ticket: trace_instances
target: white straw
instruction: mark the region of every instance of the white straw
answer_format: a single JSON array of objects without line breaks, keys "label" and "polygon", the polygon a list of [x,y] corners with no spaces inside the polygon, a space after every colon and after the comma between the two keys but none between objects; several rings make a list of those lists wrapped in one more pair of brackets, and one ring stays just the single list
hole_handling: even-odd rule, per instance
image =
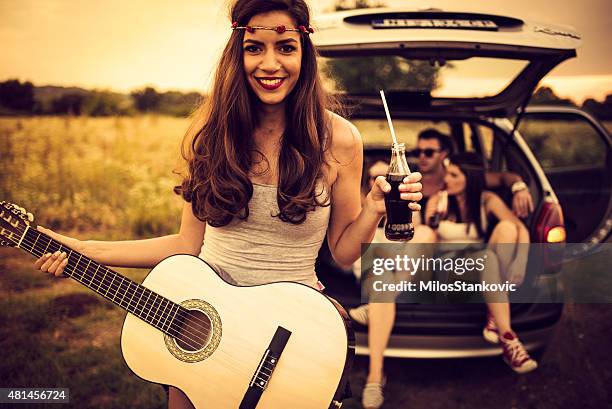
[{"label": "white straw", "polygon": [[394,130],[386,100],[385,95],[383,90],[380,90],[380,94],[382,99],[388,122],[394,144],[397,145],[397,139]]}]

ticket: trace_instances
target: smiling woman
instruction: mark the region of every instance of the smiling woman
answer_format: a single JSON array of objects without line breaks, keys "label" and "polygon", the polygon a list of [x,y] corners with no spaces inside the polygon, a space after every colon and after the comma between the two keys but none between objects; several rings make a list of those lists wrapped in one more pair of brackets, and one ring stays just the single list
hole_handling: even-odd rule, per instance
[{"label": "smiling woman", "polygon": [[[173,255],[184,253],[200,257],[222,277],[233,284],[266,288],[265,284],[287,281],[310,287],[307,292],[329,302],[311,289],[324,290],[315,273],[315,260],[326,234],[331,253],[340,264],[352,264],[360,255],[362,243],[369,243],[385,211],[384,193],[391,189],[384,177],[377,178],[362,204],[360,200],[360,182],[362,165],[362,140],[355,126],[331,110],[336,106],[321,85],[314,46],[310,38],[312,32],[308,7],[303,0],[237,0],[231,10],[231,35],[219,61],[209,98],[196,111],[184,141],[183,152],[186,167],[181,184],[174,189],[184,199],[182,220],[178,234],[142,240],[113,242],[83,241],[60,235],[47,229],[41,231],[88,258],[94,263],[127,267],[152,267]],[[345,366],[352,353],[347,344],[347,330],[342,326],[341,360],[329,358],[314,371],[303,364],[291,366],[289,352],[293,347],[306,357],[317,343],[297,347],[297,327],[278,320],[295,331],[281,363],[292,372],[295,395],[284,387],[276,393],[268,389],[260,407],[289,407],[270,404],[277,397],[294,402],[293,408],[322,408],[321,402],[313,403],[312,397],[328,402],[341,399],[346,379],[332,367]],[[230,408],[239,407],[235,393],[253,387],[224,360],[223,368],[202,381],[176,377],[159,383],[171,384],[168,405],[174,409],[195,405]],[[205,350],[212,341],[222,349],[231,342],[243,344],[257,333],[267,338],[267,331],[249,331],[245,321],[234,327],[225,315],[223,334],[215,332],[201,345]],[[53,254],[42,255],[34,266],[59,276],[76,256],[60,249]],[[401,199],[406,200],[406,211],[419,209],[420,173],[412,173],[400,182]],[[231,399],[205,389],[206,380],[231,386]],[[267,297],[284,305],[275,309],[294,313],[293,303],[301,304],[300,298],[295,296],[287,303],[277,295]],[[246,349],[255,350],[247,345],[243,354],[212,353],[211,362],[231,354],[231,362],[240,361]],[[313,319],[299,316],[301,323],[328,322],[321,314]],[[160,288],[160,295],[168,294],[172,284]],[[177,271],[168,280],[180,282]],[[261,302],[253,312],[263,315]],[[309,384],[306,379],[316,379],[317,385]],[[276,383],[289,378],[278,375]],[[231,327],[240,333],[231,337]],[[235,297],[223,297],[233,303]],[[332,311],[338,316],[339,305]],[[325,393],[315,393],[320,386]],[[222,294],[210,287],[218,297]],[[297,376],[300,371],[309,376]],[[178,349],[172,353],[182,356]]]},{"label": "smiling woman", "polygon": [[[300,75],[302,55],[302,47],[300,43],[300,32],[286,31],[258,29],[251,33],[247,30],[244,36],[244,71],[252,88],[262,102],[268,104],[274,104],[284,100],[293,89]],[[274,22],[284,29],[286,27],[296,26],[296,22],[287,14],[279,11],[275,11],[254,16],[250,21],[250,25],[264,27],[267,22]]]},{"label": "smiling woman", "polygon": [[[233,32],[219,62],[209,99],[201,106],[187,135],[184,155],[190,165],[189,176],[177,190],[182,192],[186,200],[192,200],[188,195],[194,193],[194,214],[214,226],[224,226],[234,218],[245,219],[249,212],[247,203],[252,194],[252,181],[278,186],[279,219],[299,224],[305,221],[306,213],[324,204],[326,195],[314,194],[318,183],[323,185],[328,194],[334,171],[327,166],[328,158],[324,153],[329,150],[333,142],[331,129],[333,116],[326,109],[337,110],[338,106],[322,88],[318,75],[315,50],[307,31],[298,27],[309,27],[308,7],[302,2],[270,1],[242,1],[235,4],[231,14]],[[195,167],[193,152],[188,151],[190,142],[197,146],[195,150],[210,154],[210,160]],[[225,153],[215,147],[234,146],[235,154],[228,158]],[[197,189],[192,185],[194,176],[201,181]],[[223,191],[212,187],[224,185]],[[222,209],[217,203],[225,203]]]}]

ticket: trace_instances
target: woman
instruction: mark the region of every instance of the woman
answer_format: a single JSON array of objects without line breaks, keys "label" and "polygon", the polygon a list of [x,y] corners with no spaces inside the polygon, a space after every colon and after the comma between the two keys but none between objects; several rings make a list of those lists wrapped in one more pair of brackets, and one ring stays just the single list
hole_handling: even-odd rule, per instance
[{"label": "woman", "polygon": [[[187,172],[181,185],[174,189],[185,201],[179,233],[145,240],[109,242],[76,240],[44,229],[40,230],[100,263],[111,266],[150,268],[168,256],[180,253],[198,255],[240,285],[260,284],[283,280],[301,282],[320,289],[314,270],[316,255],[326,232],[332,256],[341,264],[351,264],[359,257],[361,242],[370,242],[379,221],[385,212],[384,193],[391,188],[382,176],[368,193],[363,209],[360,205],[359,184],[363,157],[361,137],[355,127],[346,120],[328,110],[331,106],[322,86],[317,69],[316,52],[312,42],[308,7],[303,0],[238,0],[231,8],[232,33],[220,59],[210,97],[198,110],[186,135],[184,155],[187,162]],[[59,277],[67,263],[66,254],[43,255],[36,263],[36,267]],[[418,201],[421,197],[420,174],[411,174],[400,187],[403,200]],[[192,406],[182,391],[170,387],[169,404],[170,408],[187,408]],[[412,210],[418,210],[418,205],[410,203]]]},{"label": "woman", "polygon": [[[484,166],[480,157],[470,151],[449,156],[446,170],[445,181],[448,197],[448,209],[442,211],[441,220],[435,231],[425,225],[423,228],[431,231],[437,242],[467,243],[488,241],[488,248],[494,252],[487,260],[485,269],[481,278],[488,282],[503,282],[507,280],[518,285],[523,282],[526,267],[529,238],[529,233],[522,223],[495,193],[485,190]],[[527,373],[537,368],[537,363],[529,355],[510,326],[510,309],[506,294],[495,294],[495,301],[487,302],[488,312],[487,323],[482,332],[486,341],[502,345],[504,361],[517,373]],[[429,221],[438,207],[438,202],[444,193],[440,192],[431,198],[426,207],[425,219]],[[487,239],[487,219],[492,215],[499,221]]]}]

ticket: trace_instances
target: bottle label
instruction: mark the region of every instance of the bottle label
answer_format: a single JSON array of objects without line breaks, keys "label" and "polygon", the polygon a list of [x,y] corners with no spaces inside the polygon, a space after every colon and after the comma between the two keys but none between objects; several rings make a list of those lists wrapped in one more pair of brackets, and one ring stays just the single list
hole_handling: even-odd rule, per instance
[{"label": "bottle label", "polygon": [[390,224],[389,226],[392,231],[405,231],[410,229],[411,225],[407,223],[403,223],[399,224]]}]

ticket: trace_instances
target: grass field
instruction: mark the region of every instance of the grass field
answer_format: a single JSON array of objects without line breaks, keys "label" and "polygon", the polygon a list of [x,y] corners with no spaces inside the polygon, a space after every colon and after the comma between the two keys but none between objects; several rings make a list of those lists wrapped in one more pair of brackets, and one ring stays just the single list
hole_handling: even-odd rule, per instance
[{"label": "grass field", "polygon": [[[37,223],[81,239],[128,239],[170,234],[178,231],[182,201],[171,189],[180,179],[171,172],[179,163],[179,146],[188,123],[184,118],[144,116],[133,118],[0,118],[0,155],[2,166],[0,181],[0,200],[15,202],[35,214]],[[119,337],[125,313],[71,280],[51,279],[33,270],[33,257],[14,249],[0,249],[0,347],[4,354],[0,362],[0,387],[69,387],[73,408],[165,408],[165,394],[161,387],[145,382],[131,373],[124,362],[119,347]],[[118,269],[139,283],[144,278],[146,270]]]},{"label": "grass field", "polygon": [[[22,118],[0,118],[0,199],[17,203],[35,214],[37,223],[82,239],[130,239],[170,234],[178,231],[182,201],[171,189],[180,180],[171,172],[179,163],[179,145],[189,121],[184,118],[145,116],[133,118],[64,118],[56,117]],[[165,396],[161,387],[145,382],[131,373],[120,356],[119,339],[124,312],[107,304],[104,300],[70,280],[51,279],[33,269],[33,258],[17,249],[0,249],[0,348],[3,353],[0,362],[0,387],[70,387],[73,408],[160,408],[165,406]],[[357,123],[366,142],[389,142],[385,122],[367,123]],[[409,143],[416,139],[417,128],[398,122],[397,129]],[[134,280],[141,281],[147,272],[140,270],[118,269]],[[606,123],[608,129],[612,131],[612,123]]]},{"label": "grass field", "polygon": [[35,214],[39,224],[64,231],[87,232],[103,232],[110,238],[167,234],[177,229],[182,200],[172,193],[172,187],[181,180],[171,172],[180,164],[180,142],[188,124],[187,120],[173,117],[141,116],[142,117],[90,118],[37,117],[17,119],[0,117],[0,154],[3,170],[0,182],[0,198],[19,204]]},{"label": "grass field", "polygon": [[[53,279],[32,268],[33,257],[18,250],[2,248],[0,254],[0,347],[3,352],[0,362],[0,387],[66,387],[70,389],[71,408],[165,408],[165,393],[161,387],[144,381],[132,374],[123,361],[119,345],[120,332],[125,313],[73,280]],[[130,269],[118,270],[138,282],[145,277],[146,271]]]}]

